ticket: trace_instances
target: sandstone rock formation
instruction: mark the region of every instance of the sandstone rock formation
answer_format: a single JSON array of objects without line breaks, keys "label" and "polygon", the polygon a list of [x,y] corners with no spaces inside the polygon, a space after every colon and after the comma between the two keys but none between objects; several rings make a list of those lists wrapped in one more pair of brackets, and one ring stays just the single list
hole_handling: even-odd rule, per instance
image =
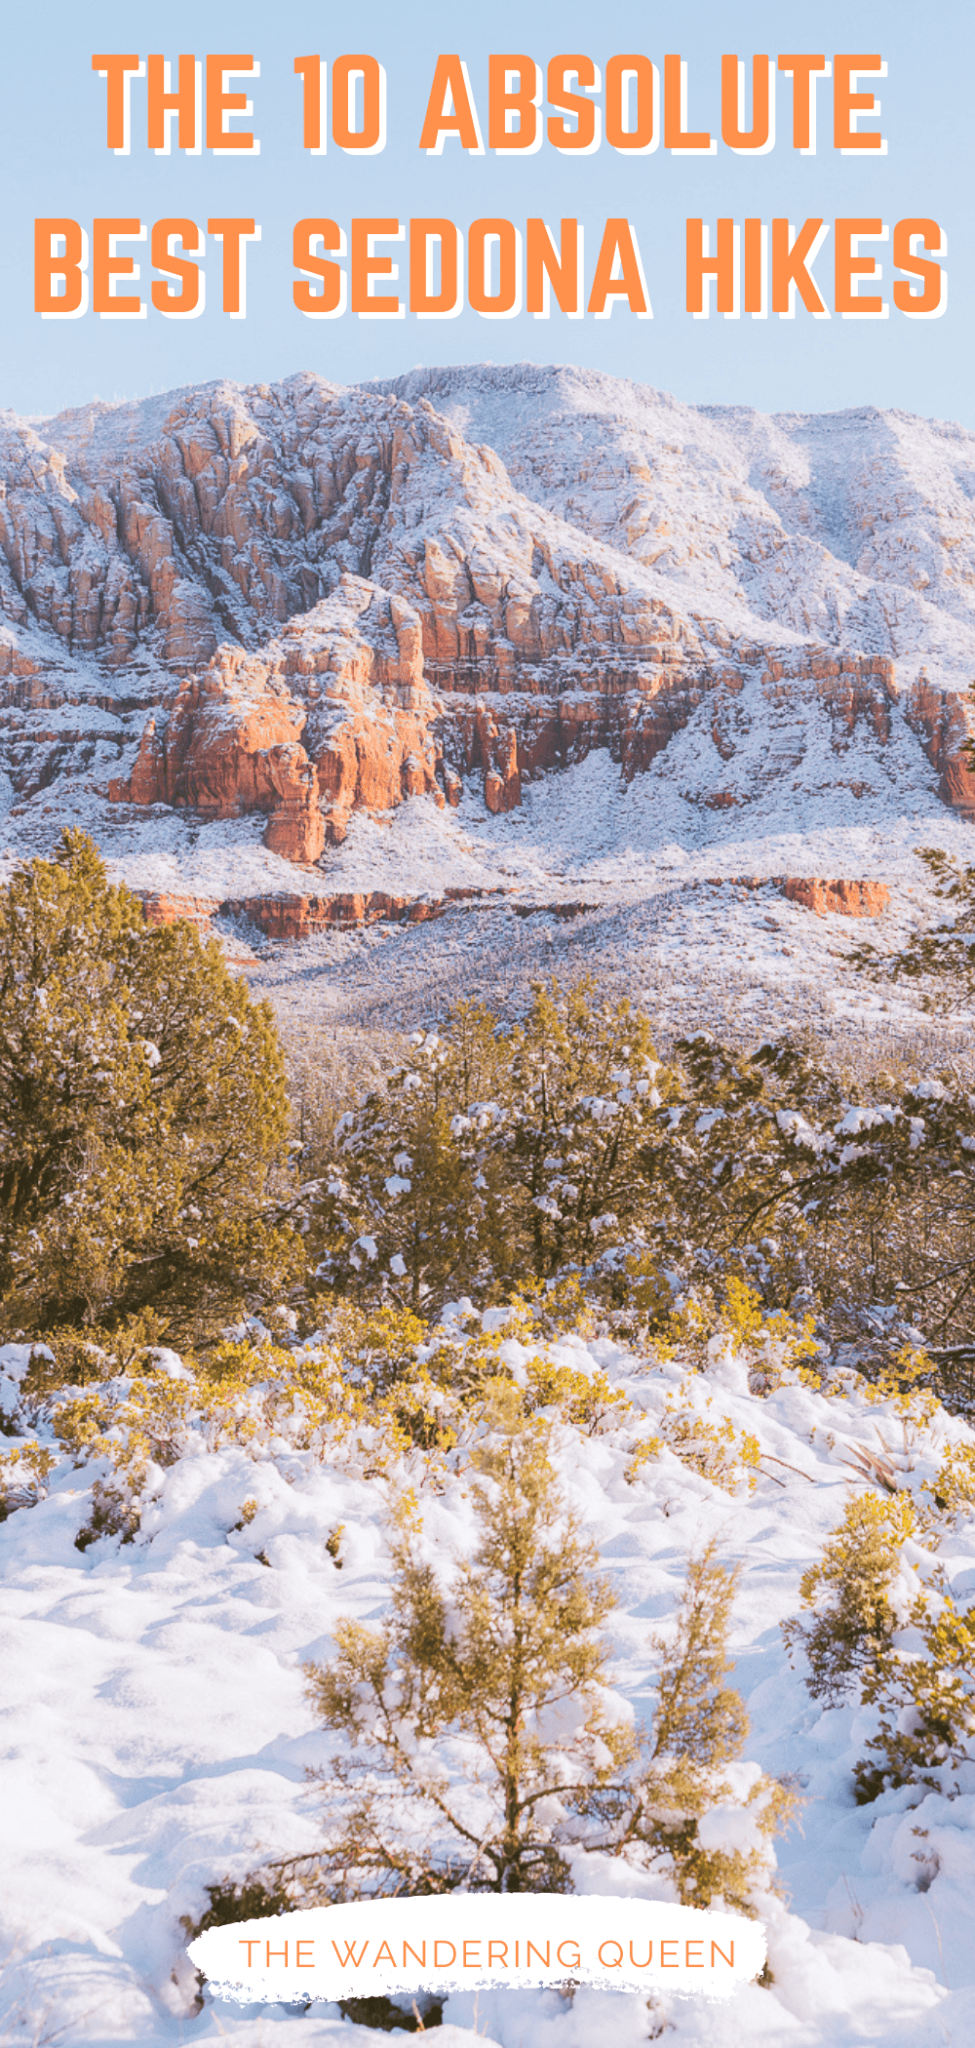
[{"label": "sandstone rock formation", "polygon": [[953,692],[932,687],[923,668],[907,695],[905,710],[908,722],[922,740],[929,759],[938,773],[940,796],[971,821],[975,821],[975,769],[968,749],[970,693],[965,701]]},{"label": "sandstone rock formation", "polygon": [[255,656],[225,645],[217,651],[204,673],[185,682],[168,708],[147,722],[132,774],[109,784],[111,799],[141,805],[160,803],[192,807],[207,817],[229,817],[253,810],[269,814],[264,843],[297,863],[314,864],[327,844],[341,842],[353,806],[387,811],[409,794],[429,794],[444,802],[435,774],[439,753],[428,728],[437,709],[423,681],[418,622],[411,608],[359,578],[343,575],[335,593]]},{"label": "sandstone rock formation", "polygon": [[924,748],[944,802],[975,818],[966,693],[975,662],[975,436],[871,410],[819,420],[690,407],[596,373],[521,368],[418,372],[394,384],[341,389],[308,374],[275,386],[208,385],[127,406],[89,406],[40,425],[0,419],[0,763],[21,802],[74,772],[133,810],[161,804],[212,819],[262,813],[269,849],[307,868],[344,837],[352,810],[387,811],[413,795],[456,804],[464,777],[477,776],[490,812],[516,809],[528,781],[607,747],[625,783],[649,769],[691,727],[702,741],[681,791],[703,811],[732,811],[816,771],[856,805],[907,732]]},{"label": "sandstone rock formation", "polygon": [[[142,898],[147,923],[162,925],[185,919],[207,935],[216,916],[244,920],[272,940],[295,941],[329,929],[361,929],[376,922],[423,923],[442,916],[454,903],[496,897],[505,891],[448,886],[440,896],[412,897],[379,890],[328,894],[291,892],[223,899],[145,892]],[[761,889],[771,885],[788,900],[819,915],[832,914],[858,918],[880,916],[889,905],[890,892],[885,884],[872,880],[832,880],[778,875],[723,878],[711,882],[710,887]],[[513,903],[511,907],[520,919],[541,915],[567,922],[598,907],[585,901],[564,900],[551,903]]]},{"label": "sandstone rock formation", "polygon": [[[380,921],[420,924],[441,916],[452,904],[502,892],[464,887],[447,887],[441,897],[425,898],[392,895],[383,891],[318,894],[285,893],[239,898],[214,899],[147,892],[142,897],[147,923],[161,925],[186,920],[205,933],[211,932],[214,916],[246,920],[270,939],[292,941],[328,929],[358,929]],[[564,906],[557,906],[555,915],[566,914]],[[585,906],[569,906],[570,914]]]},{"label": "sandstone rock formation", "polygon": [[167,925],[179,921],[186,921],[196,926],[203,932],[209,931],[213,917],[221,911],[220,899],[173,894],[162,892],[144,892],[142,899],[146,922],[152,925]]},{"label": "sandstone rock formation", "polygon": [[874,917],[882,914],[890,903],[890,890],[880,882],[864,880],[826,880],[822,878],[777,878],[783,895],[788,899],[820,915],[831,913],[852,917]]},{"label": "sandstone rock formation", "polygon": [[711,878],[708,887],[759,890],[771,886],[788,900],[819,915],[832,914],[854,917],[882,915],[890,904],[890,891],[886,884],[875,880],[832,880],[819,877],[798,877],[786,875],[758,875]]}]

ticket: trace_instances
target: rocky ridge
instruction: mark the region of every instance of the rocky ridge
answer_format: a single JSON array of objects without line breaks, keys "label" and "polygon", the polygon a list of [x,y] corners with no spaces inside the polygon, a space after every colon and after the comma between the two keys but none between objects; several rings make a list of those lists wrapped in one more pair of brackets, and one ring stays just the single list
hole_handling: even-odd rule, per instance
[{"label": "rocky ridge", "polygon": [[975,438],[960,429],[873,410],[815,418],[693,407],[597,373],[525,366],[419,371],[392,383],[343,389],[307,374],[275,386],[204,385],[123,407],[90,406],[37,425],[5,415],[0,423],[0,754],[13,816],[56,814],[58,791],[83,776],[103,809],[101,838],[159,805],[206,822],[262,813],[269,851],[316,873],[345,836],[352,811],[386,814],[410,796],[453,805],[473,775],[491,813],[517,810],[526,783],[607,748],[625,783],[646,772],[689,729],[701,735],[704,768],[686,795],[703,812],[761,805],[766,792],[809,774],[812,727],[829,735],[815,766],[854,810],[903,743],[922,750],[943,803],[975,817],[975,781],[963,752],[975,658]]},{"label": "rocky ridge", "polygon": [[[456,904],[470,904],[509,893],[500,888],[446,887],[441,897],[397,896],[381,890],[319,894],[291,891],[253,897],[219,899],[141,891],[146,922],[157,926],[186,920],[205,934],[212,934],[214,919],[242,921],[272,940],[298,940],[326,930],[360,930],[378,922],[423,924],[443,915]],[[705,886],[762,889],[770,884],[789,901],[820,916],[831,914],[856,918],[881,916],[890,902],[890,891],[882,882],[785,876],[719,877]],[[522,917],[545,915],[564,921],[589,913],[595,905],[564,899],[554,903],[513,903],[515,914]]]}]

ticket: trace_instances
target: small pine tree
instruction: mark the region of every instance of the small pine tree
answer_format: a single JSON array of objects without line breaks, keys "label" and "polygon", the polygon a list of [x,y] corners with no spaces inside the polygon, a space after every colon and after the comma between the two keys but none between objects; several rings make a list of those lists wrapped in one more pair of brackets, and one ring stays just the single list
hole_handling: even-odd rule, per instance
[{"label": "small pine tree", "polygon": [[[448,1592],[418,1550],[409,1515],[401,1516],[394,1545],[393,1612],[383,1631],[344,1621],[337,1630],[338,1654],[331,1666],[308,1666],[309,1693],[323,1723],[347,1742],[327,1781],[334,1828],[318,1857],[291,1867],[291,1881],[302,1901],[463,1889],[560,1891],[570,1884],[563,1846],[586,1832],[583,1818],[595,1793],[617,1780],[635,1752],[631,1726],[606,1712],[606,1644],[599,1629],[614,1602],[605,1583],[593,1575],[597,1555],[565,1501],[549,1456],[551,1429],[538,1417],[528,1418],[514,1390],[497,1388],[492,1428],[475,1453],[472,1498],[479,1538],[474,1556],[461,1564]],[[463,1775],[460,1783],[446,1770],[445,1751]]]},{"label": "small pine tree", "polygon": [[[795,1803],[786,1786],[739,1762],[748,1732],[748,1717],[740,1694],[724,1682],[732,1666],[727,1654],[727,1639],[739,1573],[718,1563],[713,1542],[690,1561],[673,1639],[656,1636],[650,1640],[658,1660],[657,1702],[635,1800],[622,1831],[622,1845],[633,1859],[668,1870],[682,1902],[706,1907],[718,1898],[728,1908],[752,1911],[752,1894],[768,1877],[770,1838],[784,1827]],[[725,1808],[724,1824],[715,1824],[715,1808]]]},{"label": "small pine tree", "polygon": [[799,1586],[802,1605],[813,1610],[814,1619],[805,1623],[795,1616],[781,1626],[789,1651],[802,1650],[809,1666],[805,1682],[811,1695],[833,1707],[843,1702],[885,1651],[899,1622],[889,1596],[901,1564],[902,1545],[914,1535],[914,1510],[909,1495],[889,1497],[871,1492],[852,1498],[838,1528],[825,1547],[821,1560],[805,1572]]},{"label": "small pine tree", "polygon": [[739,1761],[748,1723],[740,1697],[725,1685],[727,1632],[736,1579],[716,1562],[712,1546],[691,1563],[673,1642],[653,1642],[659,1661],[658,1704],[651,1734],[642,1739],[608,1695],[607,1643],[600,1631],[613,1599],[594,1571],[597,1555],[567,1506],[551,1462],[551,1425],[528,1414],[513,1388],[496,1385],[491,1429],[474,1454],[472,1497],[480,1542],[446,1589],[418,1550],[408,1510],[395,1536],[392,1616],[382,1631],[343,1621],[333,1663],[308,1666],[309,1694],[321,1720],[343,1743],[328,1773],[315,1774],[328,1788],[329,1833],[318,1855],[272,1866],[297,1903],[458,1889],[558,1891],[571,1888],[569,1854],[588,1847],[666,1871],[685,1900],[746,1905],[768,1869],[768,1837],[782,1824],[792,1801],[785,1789]]},{"label": "small pine tree", "polygon": [[71,830],[51,861],[33,860],[0,891],[0,1330],[113,1322],[151,1306],[179,1313],[210,1303],[228,1310],[250,1284],[278,1285],[294,1263],[294,1236],[281,1226],[268,1176],[286,1148],[288,1123],[283,1064],[269,1009],[251,1002],[245,987],[228,971],[217,943],[204,944],[189,924],[147,928],[139,902],[124,888],[112,886],[92,841]]}]

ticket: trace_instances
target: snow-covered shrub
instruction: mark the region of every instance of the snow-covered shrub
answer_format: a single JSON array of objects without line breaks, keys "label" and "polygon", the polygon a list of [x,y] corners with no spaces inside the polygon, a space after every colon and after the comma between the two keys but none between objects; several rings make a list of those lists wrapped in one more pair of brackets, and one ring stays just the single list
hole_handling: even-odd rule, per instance
[{"label": "snow-covered shrub", "polygon": [[889,1645],[901,1618],[889,1595],[901,1570],[903,1545],[915,1536],[915,1514],[910,1495],[882,1496],[869,1491],[852,1499],[820,1560],[804,1574],[799,1588],[803,1606],[812,1610],[813,1618],[805,1623],[796,1616],[783,1624],[783,1634],[791,1651],[801,1650],[809,1667],[805,1682],[812,1696],[835,1706],[857,1690]]},{"label": "snow-covered shrub", "polygon": [[650,1640],[658,1662],[656,1707],[636,1788],[636,1798],[622,1831],[623,1851],[639,1862],[666,1867],[682,1903],[752,1910],[753,1895],[770,1879],[772,1837],[786,1826],[795,1802],[789,1788],[741,1761],[749,1723],[740,1695],[723,1682],[732,1667],[727,1655],[727,1638],[738,1575],[719,1564],[713,1542],[689,1562],[684,1592],[672,1637],[657,1635]]},{"label": "snow-covered shrub", "polygon": [[132,1542],[140,1529],[141,1503],[133,1488],[145,1477],[143,1469],[137,1467],[134,1473],[125,1475],[123,1483],[106,1482],[98,1476],[93,1482],[91,1509],[88,1521],[75,1538],[77,1548],[83,1551],[102,1537],[119,1537],[123,1543]]},{"label": "snow-covered shrub", "polygon": [[46,1493],[48,1477],[56,1464],[56,1455],[49,1447],[34,1440],[21,1442],[10,1449],[0,1453],[0,1520],[5,1519],[14,1508],[32,1505]]},{"label": "snow-covered shrub", "polygon": [[528,1399],[531,1405],[556,1411],[561,1419],[576,1426],[588,1435],[596,1435],[621,1423],[631,1410],[630,1400],[623,1390],[612,1387],[605,1373],[597,1371],[587,1373],[564,1364],[556,1364],[548,1357],[537,1355],[528,1360],[525,1367]]},{"label": "snow-covered shrub", "polygon": [[883,1367],[861,1386],[862,1395],[870,1404],[891,1403],[898,1414],[921,1430],[927,1426],[940,1404],[931,1384],[936,1375],[936,1366],[926,1351],[911,1344],[904,1344]]},{"label": "snow-covered shrub", "polygon": [[[858,1800],[866,1804],[894,1786],[921,1784],[948,1792],[961,1765],[975,1762],[975,1606],[961,1613],[939,1584],[934,1558],[918,1552],[916,1515],[910,1496],[867,1494],[853,1500],[819,1563],[806,1572],[801,1583],[802,1602],[815,1611],[812,1622],[788,1621],[782,1630],[791,1649],[801,1647],[809,1667],[806,1683],[813,1696],[837,1705],[852,1693],[879,1711],[879,1726],[853,1770]],[[947,1478],[942,1502],[947,1510],[954,1479]]]},{"label": "snow-covered shrub", "polygon": [[[787,1373],[795,1373],[800,1382],[817,1389],[822,1385],[822,1374],[808,1362],[819,1358],[823,1348],[815,1335],[815,1318],[807,1312],[798,1320],[783,1309],[768,1310],[758,1290],[731,1270],[723,1275],[718,1293],[712,1283],[696,1281],[675,1297],[675,1291],[651,1255],[629,1256],[623,1261],[628,1280],[629,1306],[608,1316],[611,1327],[627,1339],[640,1342],[660,1362],[676,1358],[705,1374],[721,1352],[730,1350],[747,1364],[752,1392],[767,1394],[779,1387]],[[713,1344],[712,1339],[726,1339],[725,1346]]]},{"label": "snow-covered shrub", "polygon": [[[686,1386],[667,1395],[662,1413],[656,1419],[654,1434],[638,1443],[626,1471],[626,1477],[632,1484],[645,1467],[666,1447],[691,1469],[729,1493],[735,1494],[743,1482],[750,1492],[755,1486],[760,1453],[758,1439],[750,1432],[737,1430],[728,1416],[712,1423],[693,1400]],[[713,1404],[709,1396],[702,1404],[706,1412]]]},{"label": "snow-covered shrub", "polygon": [[132,1536],[138,1531],[144,1495],[180,1457],[235,1444],[260,1460],[276,1449],[309,1451],[334,1463],[351,1456],[380,1473],[410,1449],[412,1439],[394,1399],[369,1399],[370,1386],[355,1384],[341,1350],[327,1343],[288,1350],[270,1343],[227,1340],[193,1373],[169,1351],[147,1358],[141,1370],[102,1380],[95,1386],[36,1392],[25,1379],[21,1410],[47,1437],[44,1455],[93,1471],[93,1513],[78,1542],[82,1548],[102,1535]]},{"label": "snow-covered shrub", "polygon": [[949,1447],[934,1481],[926,1485],[923,1490],[931,1496],[931,1507],[928,1512],[936,1519],[944,1519],[949,1522],[964,1521],[975,1518],[975,1444],[958,1444]]},{"label": "snow-covered shrub", "polygon": [[[65,1461],[92,1474],[93,1512],[83,1540],[137,1532],[144,1498],[179,1457],[235,1445],[259,1460],[289,1449],[382,1478],[395,1467],[412,1466],[430,1480],[457,1445],[469,1445],[483,1428],[485,1406],[519,1386],[527,1417],[543,1414],[591,1435],[618,1430],[632,1414],[630,1398],[597,1369],[578,1370],[539,1333],[581,1313],[572,1287],[561,1310],[517,1297],[506,1309],[432,1330],[411,1312],[388,1306],[369,1315],[342,1303],[312,1340],[281,1345],[265,1334],[226,1337],[187,1365],[163,1346],[128,1347],[128,1371],[120,1371],[118,1353],[94,1346],[95,1377],[86,1384],[79,1366],[86,1367],[92,1348],[74,1338],[35,1350],[16,1395],[15,1427],[38,1430],[44,1458]],[[11,1482],[9,1496],[15,1505],[29,1504],[37,1492]],[[11,1454],[23,1474],[26,1449]]]},{"label": "snow-covered shrub", "polygon": [[273,1866],[299,1903],[408,1892],[571,1888],[570,1856],[592,1848],[662,1871],[683,1900],[744,1905],[769,1877],[771,1836],[783,1825],[791,1802],[787,1791],[741,1760],[748,1723],[741,1700],[727,1685],[727,1636],[736,1578],[716,1561],[713,1544],[689,1564],[685,1594],[671,1634],[651,1638],[658,1698],[651,1731],[641,1738],[622,1699],[611,1690],[607,1640],[600,1630],[613,1603],[605,1583],[593,1576],[597,1555],[567,1504],[552,1461],[552,1425],[528,1413],[513,1387],[497,1385],[471,1458],[477,1548],[446,1574],[423,1544],[414,1495],[394,1532],[392,1614],[383,1630],[342,1622],[332,1663],[308,1667],[309,1693],[320,1719],[341,1741],[330,1770],[318,1775],[326,1788],[326,1834],[318,1854]]},{"label": "snow-covered shrub", "polygon": [[[677,1293],[725,1293],[724,1324],[743,1343],[749,1311],[734,1287],[760,1295],[762,1314],[800,1311],[797,1335],[763,1332],[772,1386],[782,1345],[804,1344],[811,1371],[813,1314],[837,1310],[859,1335],[876,1335],[875,1305],[893,1300],[945,1332],[957,1327],[975,1263],[975,1099],[954,1080],[892,1077],[885,1097],[876,1076],[859,1088],[812,1051],[782,1040],[741,1055],[701,1033],[676,1043],[665,1067],[655,1056],[651,1018],[625,1004],[610,1006],[585,984],[567,990],[538,984],[529,1013],[513,1026],[472,1002],[458,1006],[439,1030],[415,1033],[407,1062],[394,1065],[365,1101],[338,1119],[329,1156],[317,1159],[309,1234],[321,1281],[367,1306],[392,1299],[419,1311],[465,1295],[488,1305],[527,1281],[580,1274],[593,1299],[631,1333],[665,1336]],[[911,1329],[891,1311],[890,1337],[903,1342]]]},{"label": "snow-covered shrub", "polygon": [[507,1029],[481,1005],[460,1004],[442,1031],[415,1034],[410,1061],[337,1124],[335,1153],[322,1167],[316,1220],[324,1278],[364,1303],[391,1298],[415,1308],[466,1293],[491,1301],[532,1276],[546,1280],[572,1263],[587,1266],[601,1250],[607,1234],[623,1234],[643,1203],[644,1177],[638,1154],[661,1094],[649,1020],[628,1004],[602,1004],[587,983],[563,992],[553,985],[537,987],[525,1020]]},{"label": "snow-covered shrub", "polygon": [[880,1732],[865,1745],[870,1755],[855,1766],[858,1799],[868,1803],[886,1789],[906,1784],[921,1784],[949,1792],[961,1789],[955,1776],[961,1766],[975,1762],[975,1605],[960,1613],[949,1595],[937,1600],[937,1612],[923,1593],[915,1601],[908,1616],[919,1646],[910,1648],[887,1642],[864,1674],[863,1701],[880,1709]]},{"label": "snow-covered shrub", "polygon": [[471,1496],[478,1542],[445,1584],[421,1542],[412,1502],[401,1516],[393,1541],[392,1617],[381,1631],[346,1621],[337,1630],[338,1653],[331,1665],[308,1667],[309,1695],[323,1724],[345,1739],[327,1781],[328,1834],[318,1857],[291,1868],[290,1879],[301,1900],[455,1889],[560,1891],[570,1884],[565,1848],[585,1838],[590,1809],[617,1784],[636,1751],[631,1718],[608,1689],[603,1623],[613,1603],[606,1583],[595,1576],[596,1551],[567,1505],[550,1458],[551,1431],[541,1418],[527,1416],[514,1388],[497,1388],[486,1434],[473,1450]]},{"label": "snow-covered shrub", "polygon": [[728,1273],[724,1283],[725,1298],[716,1327],[729,1337],[735,1351],[746,1360],[750,1369],[751,1391],[767,1395],[781,1385],[786,1372],[795,1372],[800,1382],[819,1389],[822,1377],[810,1362],[818,1358],[822,1348],[815,1337],[815,1318],[807,1312],[798,1322],[783,1309],[767,1312],[757,1290],[733,1273]]},{"label": "snow-covered shrub", "polygon": [[[801,1301],[873,1345],[883,1330],[880,1363],[896,1341],[913,1341],[893,1309],[878,1323],[876,1305],[894,1302],[939,1332],[938,1342],[967,1339],[966,1313],[975,1267],[975,1096],[958,1076],[922,1073],[909,1079],[877,1076],[858,1085],[833,1069],[822,1048],[775,1041],[743,1056],[702,1033],[672,1046],[664,1093],[639,1152],[647,1194],[639,1222],[648,1241],[647,1262],[657,1270],[671,1265],[694,1283],[736,1272],[759,1286],[766,1307]],[[937,1368],[940,1385],[954,1372],[949,1358]]]},{"label": "snow-covered shrub", "polygon": [[22,1393],[25,1398],[40,1399],[58,1387],[80,1387],[103,1380],[124,1368],[115,1351],[108,1349],[106,1333],[95,1325],[86,1330],[69,1327],[43,1333],[42,1341],[33,1345],[29,1369],[22,1384]]}]

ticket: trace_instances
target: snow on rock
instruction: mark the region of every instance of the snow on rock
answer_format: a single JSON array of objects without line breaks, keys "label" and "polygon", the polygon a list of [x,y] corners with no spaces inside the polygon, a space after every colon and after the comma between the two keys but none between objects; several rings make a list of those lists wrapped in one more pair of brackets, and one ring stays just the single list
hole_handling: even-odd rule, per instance
[{"label": "snow on rock", "polygon": [[[270,387],[217,382],[122,406],[91,405],[42,423],[0,420],[0,782],[12,854],[49,844],[63,822],[84,822],[147,891],[258,898],[293,887],[294,867],[331,870],[353,814],[382,815],[413,799],[455,806],[474,777],[478,810],[508,827],[538,783],[606,749],[622,782],[676,797],[692,836],[721,840],[826,796],[849,822],[904,813],[916,791],[968,819],[975,811],[963,695],[975,670],[975,437],[955,427],[874,410],[772,418],[732,408],[697,408],[593,371],[522,366],[423,370],[390,384],[338,388],[309,373]],[[203,886],[195,855],[203,843],[261,849],[243,888]],[[203,839],[247,819],[256,829]],[[455,877],[441,865],[435,896]]]}]

